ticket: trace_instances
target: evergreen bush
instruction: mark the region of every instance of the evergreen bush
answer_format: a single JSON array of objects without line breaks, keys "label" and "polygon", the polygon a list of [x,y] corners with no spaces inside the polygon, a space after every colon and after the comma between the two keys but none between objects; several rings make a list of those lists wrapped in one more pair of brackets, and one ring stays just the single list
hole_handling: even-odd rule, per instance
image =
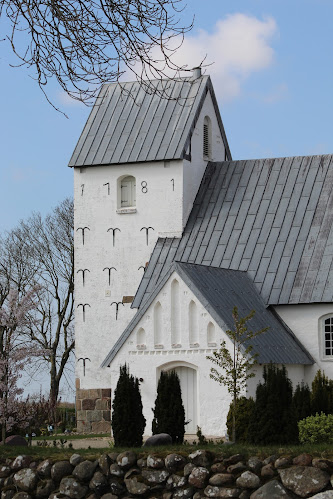
[{"label": "evergreen bush", "polygon": [[293,395],[293,406],[295,414],[296,420],[299,421],[311,415],[311,392],[308,385],[301,383],[303,384],[298,384]]},{"label": "evergreen bush", "polygon": [[305,444],[313,444],[324,443],[333,444],[333,415],[331,414],[326,415],[323,413],[314,416],[310,416],[298,422],[299,434],[299,439],[300,443]]},{"label": "evergreen bush", "polygon": [[182,400],[179,378],[175,371],[162,372],[158,383],[157,392],[157,396],[155,402],[155,406],[153,410],[154,414],[154,418],[152,424],[152,430],[153,434],[168,433],[172,438],[173,443],[182,443],[184,438],[185,428],[185,413]]},{"label": "evergreen bush", "polygon": [[138,379],[129,373],[128,367],[126,364],[120,367],[120,374],[115,391],[112,407],[112,430],[116,447],[120,446],[131,447],[140,447],[142,444],[142,439],[146,421],[142,413],[142,403]]},{"label": "evergreen bush", "polygon": [[332,380],[329,380],[325,373],[318,370],[314,379],[312,383],[311,400],[311,411],[312,415],[323,412],[323,413],[328,414],[333,413],[333,384]]},{"label": "evergreen bush", "polygon": [[[236,441],[242,443],[246,443],[248,438],[248,429],[251,416],[254,409],[255,403],[252,398],[241,397],[237,399],[236,408],[235,420],[236,424],[235,428],[236,432]],[[229,439],[232,435],[233,415],[234,405],[231,401],[227,418],[227,427],[228,433]]]},{"label": "evergreen bush", "polygon": [[263,377],[264,379],[263,383],[259,383],[256,390],[256,399],[253,411],[250,420],[248,432],[248,442],[258,445],[296,443],[298,440],[298,429],[295,415],[292,404],[292,383],[288,377],[284,365],[281,369],[271,363],[270,365],[264,367]]}]

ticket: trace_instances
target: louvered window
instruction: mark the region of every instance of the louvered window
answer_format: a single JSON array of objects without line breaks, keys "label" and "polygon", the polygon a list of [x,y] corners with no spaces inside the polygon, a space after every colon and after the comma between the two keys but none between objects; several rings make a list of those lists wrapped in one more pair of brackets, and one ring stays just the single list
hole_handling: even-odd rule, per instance
[{"label": "louvered window", "polygon": [[204,159],[211,159],[211,121],[210,119],[207,115],[204,119],[203,130],[203,153]]}]

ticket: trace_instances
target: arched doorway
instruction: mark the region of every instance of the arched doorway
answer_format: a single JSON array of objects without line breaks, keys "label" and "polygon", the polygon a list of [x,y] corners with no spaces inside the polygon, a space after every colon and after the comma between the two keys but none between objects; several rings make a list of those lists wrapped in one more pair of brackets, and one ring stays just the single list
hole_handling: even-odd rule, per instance
[{"label": "arched doorway", "polygon": [[174,370],[179,376],[183,402],[185,413],[185,421],[190,421],[185,427],[185,434],[196,434],[198,422],[197,406],[198,402],[197,391],[197,369],[190,364],[184,363],[169,363],[159,368],[159,372]]}]

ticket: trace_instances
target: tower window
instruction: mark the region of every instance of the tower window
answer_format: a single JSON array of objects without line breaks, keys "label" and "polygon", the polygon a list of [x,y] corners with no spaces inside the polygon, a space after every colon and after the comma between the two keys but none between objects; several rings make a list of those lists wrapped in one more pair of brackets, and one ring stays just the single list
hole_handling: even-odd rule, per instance
[{"label": "tower window", "polygon": [[118,180],[118,209],[125,208],[134,208],[136,205],[136,181],[135,177],[131,176],[124,176]]},{"label": "tower window", "polygon": [[333,355],[333,316],[330,316],[325,319],[323,319],[323,356],[326,357],[332,357]]},{"label": "tower window", "polygon": [[203,155],[204,159],[211,159],[211,152],[212,147],[211,146],[212,140],[211,121],[209,117],[205,115],[203,126]]}]

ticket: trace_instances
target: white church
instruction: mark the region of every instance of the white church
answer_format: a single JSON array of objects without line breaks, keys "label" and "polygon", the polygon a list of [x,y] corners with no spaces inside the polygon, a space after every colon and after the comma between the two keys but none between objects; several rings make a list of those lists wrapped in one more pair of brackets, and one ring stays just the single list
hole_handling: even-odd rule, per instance
[{"label": "white church", "polygon": [[205,358],[218,349],[226,331],[233,328],[232,309],[237,305],[240,317],[254,309],[256,313],[248,326],[254,331],[268,326],[269,330],[252,342],[260,364],[255,368],[256,376],[249,381],[246,394],[253,397],[264,365],[271,362],[285,366],[294,388],[298,382],[310,383],[319,368],[333,379],[333,155],[236,161],[232,159],[211,80],[196,68],[191,78],[155,82],[158,90],[166,90],[173,99],[162,98],[159,91],[147,93],[137,82],[104,85],[82,132],[69,164],[74,170],[75,233],[76,377],[78,431],[110,431],[112,397],[118,380],[120,366],[126,362],[132,374],[139,378],[146,425],[145,435],[150,435],[157,384],[161,371],[174,369],[179,375],[187,421],[186,434],[194,434],[198,425],[205,435],[224,436],[230,400],[227,389],[210,379],[211,362]]}]

